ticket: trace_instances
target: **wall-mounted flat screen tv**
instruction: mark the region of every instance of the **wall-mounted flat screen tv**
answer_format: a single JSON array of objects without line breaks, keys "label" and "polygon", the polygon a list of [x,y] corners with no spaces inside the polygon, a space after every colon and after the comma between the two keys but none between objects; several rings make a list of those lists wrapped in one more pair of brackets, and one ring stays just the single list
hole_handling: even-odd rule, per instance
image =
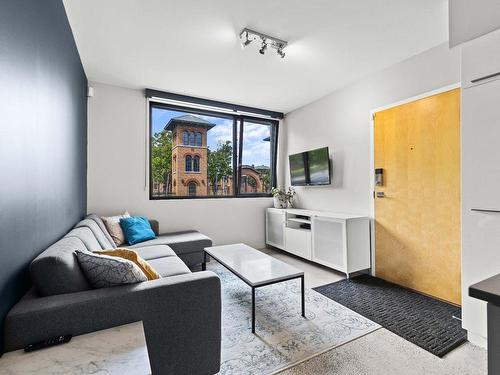
[{"label": "wall-mounted flat screen tv", "polygon": [[331,184],[331,180],[329,151],[328,147],[325,147],[296,154],[289,155],[289,163],[291,179],[291,186],[297,186],[326,185]]}]

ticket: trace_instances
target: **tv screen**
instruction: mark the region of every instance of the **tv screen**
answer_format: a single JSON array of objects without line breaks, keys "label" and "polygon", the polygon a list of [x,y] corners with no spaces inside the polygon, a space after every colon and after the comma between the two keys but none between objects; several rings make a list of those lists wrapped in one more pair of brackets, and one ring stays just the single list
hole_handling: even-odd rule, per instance
[{"label": "tv screen", "polygon": [[329,152],[328,147],[327,147],[317,149],[297,154],[290,155],[289,157],[291,181],[291,186],[322,185],[326,185],[331,183]]},{"label": "tv screen", "polygon": [[304,156],[304,153],[289,155],[290,170],[291,178],[291,184],[295,186],[300,185],[306,185],[307,180],[306,177],[306,170]]}]

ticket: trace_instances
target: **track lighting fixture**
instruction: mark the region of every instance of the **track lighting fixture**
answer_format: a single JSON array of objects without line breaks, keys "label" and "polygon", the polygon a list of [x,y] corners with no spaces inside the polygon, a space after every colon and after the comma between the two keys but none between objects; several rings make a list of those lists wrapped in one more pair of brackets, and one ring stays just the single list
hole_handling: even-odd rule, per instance
[{"label": "track lighting fixture", "polygon": [[268,48],[269,47],[274,48],[277,52],[278,55],[282,58],[286,57],[285,56],[284,48],[287,46],[288,42],[247,28],[244,28],[240,33],[240,40],[242,47],[245,47],[252,43],[255,40],[259,38],[262,42],[261,47],[258,52],[263,55],[264,55]]}]

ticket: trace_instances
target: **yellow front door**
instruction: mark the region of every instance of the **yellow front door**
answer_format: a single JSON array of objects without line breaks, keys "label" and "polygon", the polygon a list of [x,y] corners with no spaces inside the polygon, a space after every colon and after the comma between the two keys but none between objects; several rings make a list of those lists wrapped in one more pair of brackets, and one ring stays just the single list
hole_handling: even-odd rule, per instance
[{"label": "yellow front door", "polygon": [[384,279],[432,296],[457,304],[461,303],[460,182],[460,89],[456,89],[375,113],[375,168],[383,168],[383,185],[375,187],[375,267],[377,276]]}]

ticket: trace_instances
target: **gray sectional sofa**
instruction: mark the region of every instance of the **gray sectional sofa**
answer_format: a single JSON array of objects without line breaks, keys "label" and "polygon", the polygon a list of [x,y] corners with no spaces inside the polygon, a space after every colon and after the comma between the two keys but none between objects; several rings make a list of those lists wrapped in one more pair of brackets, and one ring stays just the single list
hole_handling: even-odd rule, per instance
[{"label": "gray sectional sofa", "polygon": [[131,246],[162,275],[162,279],[102,289],[92,289],[82,272],[73,251],[78,249],[91,251],[114,248],[114,244],[102,221],[97,215],[91,214],[81,221],[68,233],[33,260],[30,266],[30,273],[34,286],[11,310],[5,319],[4,342],[7,351],[19,349],[30,343],[65,334],[78,335],[138,321],[143,323],[151,367],[153,374],[214,374],[220,370],[221,308],[220,279],[213,273],[208,271],[192,273],[187,265],[203,263],[203,248],[211,245],[212,241],[200,233],[193,231],[158,234],[158,222],[152,221],[152,227],[157,235],[155,239]]}]

